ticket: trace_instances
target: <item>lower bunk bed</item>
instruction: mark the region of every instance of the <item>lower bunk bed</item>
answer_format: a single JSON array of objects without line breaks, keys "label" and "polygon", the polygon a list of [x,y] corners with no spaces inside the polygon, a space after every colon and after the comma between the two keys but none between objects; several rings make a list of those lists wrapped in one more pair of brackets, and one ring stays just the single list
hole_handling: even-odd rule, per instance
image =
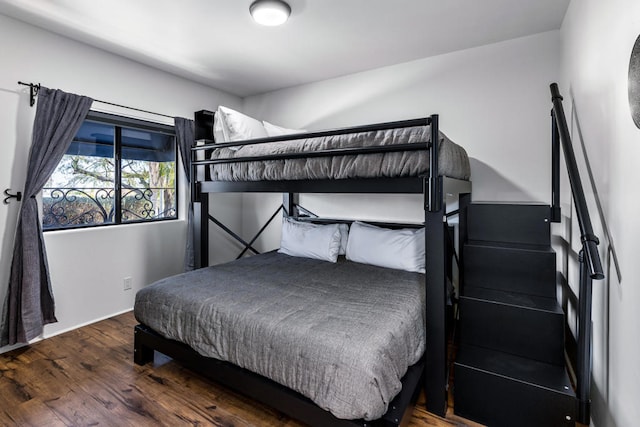
[{"label": "lower bunk bed", "polygon": [[[194,234],[197,270],[162,280],[138,292],[134,312],[140,324],[135,329],[135,363],[143,364],[153,360],[154,350],[164,353],[211,379],[313,426],[398,426],[407,424],[420,391],[425,390],[427,410],[441,416],[446,413],[448,374],[447,336],[451,318],[448,272],[453,258],[446,218],[456,213],[447,208],[447,200],[455,199],[461,210],[470,199],[469,164],[464,150],[439,133],[437,114],[427,118],[328,131],[227,142],[208,141],[192,148],[192,198],[196,228]],[[425,224],[383,224],[390,229],[423,229],[422,269],[406,271],[338,258],[336,262],[296,257],[274,252],[240,259],[229,263],[208,268],[208,218],[221,225],[209,212],[209,194],[219,192],[284,192],[283,216],[325,225],[337,222],[348,228],[350,221],[305,217],[297,201],[297,193],[353,193],[420,194],[424,198]],[[213,114],[196,113],[196,139],[201,128],[213,128]],[[337,148],[330,148],[335,136],[339,139]],[[276,148],[272,152],[257,146]],[[249,249],[256,237],[244,246]],[[204,125],[197,120],[206,117]]]},{"label": "lower bunk bed", "polygon": [[[308,413],[303,419],[315,425],[398,425],[403,417],[403,408],[410,407],[419,389],[424,349],[425,299],[424,274],[379,267],[339,259],[337,263],[270,252],[164,279],[140,291],[136,296],[135,317],[141,324],[135,331],[135,355],[137,363],[143,363],[152,358],[152,348],[205,369],[199,371],[241,392],[270,404],[285,400],[297,401],[290,409],[301,411],[297,406],[302,401]],[[241,376],[242,382],[224,381],[229,377]],[[406,393],[396,398],[402,389]]]}]

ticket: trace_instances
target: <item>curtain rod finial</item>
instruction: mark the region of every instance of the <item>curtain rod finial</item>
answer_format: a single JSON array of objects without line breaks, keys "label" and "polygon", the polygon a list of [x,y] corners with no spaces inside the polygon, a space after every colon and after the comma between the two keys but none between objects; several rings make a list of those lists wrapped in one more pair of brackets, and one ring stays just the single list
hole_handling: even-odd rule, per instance
[{"label": "curtain rod finial", "polygon": [[32,108],[35,104],[36,97],[41,87],[40,83],[35,84],[31,83],[26,83],[19,81],[18,80],[18,84],[31,87],[30,88],[30,105]]}]

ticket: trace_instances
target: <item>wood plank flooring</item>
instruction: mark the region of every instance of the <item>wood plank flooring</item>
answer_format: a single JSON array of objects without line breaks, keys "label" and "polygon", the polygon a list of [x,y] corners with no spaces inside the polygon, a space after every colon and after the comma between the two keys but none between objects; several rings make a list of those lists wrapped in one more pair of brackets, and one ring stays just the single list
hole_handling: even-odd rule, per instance
[{"label": "wood plank flooring", "polygon": [[[142,367],[133,364],[133,328],[137,322],[130,312],[40,342],[33,345],[0,355],[0,425],[5,426],[230,426],[300,427],[304,426],[271,409],[232,392],[188,370],[170,359],[156,353],[155,361]],[[444,420],[425,411],[422,398],[410,423],[410,427],[424,427],[479,426],[449,413]]]}]

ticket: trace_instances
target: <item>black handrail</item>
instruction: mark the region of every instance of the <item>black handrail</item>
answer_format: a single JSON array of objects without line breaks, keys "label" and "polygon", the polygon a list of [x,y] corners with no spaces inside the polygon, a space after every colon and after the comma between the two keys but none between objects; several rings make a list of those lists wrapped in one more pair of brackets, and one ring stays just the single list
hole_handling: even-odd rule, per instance
[{"label": "black handrail", "polygon": [[594,234],[575,156],[562,104],[563,97],[559,93],[558,85],[554,82],[550,87],[552,96],[553,110],[560,141],[562,146],[566,163],[570,184],[575,206],[581,234],[581,238],[586,255],[589,268],[589,273],[592,279],[599,280],[603,279],[604,275],[599,254],[597,250],[597,246],[599,242],[598,238]]},{"label": "black handrail", "polygon": [[554,219],[559,221],[560,204],[559,189],[559,152],[558,145],[562,146],[581,235],[582,248],[579,255],[580,271],[579,285],[578,320],[577,367],[576,371],[578,407],[578,422],[589,425],[590,415],[590,394],[592,355],[592,280],[602,280],[604,276],[601,260],[597,248],[599,241],[593,231],[585,196],[580,177],[562,103],[563,98],[560,94],[557,83],[552,83],[550,87],[553,105],[552,116],[552,186],[553,201],[552,212]]}]

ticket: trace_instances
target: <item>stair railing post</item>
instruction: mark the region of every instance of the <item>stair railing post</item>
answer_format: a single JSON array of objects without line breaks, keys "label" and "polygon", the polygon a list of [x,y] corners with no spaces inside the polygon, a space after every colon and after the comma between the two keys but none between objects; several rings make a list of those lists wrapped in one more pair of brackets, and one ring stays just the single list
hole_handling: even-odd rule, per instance
[{"label": "stair railing post", "polygon": [[592,355],[592,280],[588,264],[588,259],[583,248],[579,253],[580,275],[579,279],[580,283],[578,309],[578,350],[577,371],[578,422],[583,424],[588,425],[590,421],[590,399],[591,377]]},{"label": "stair railing post", "polygon": [[[578,408],[578,422],[589,425],[590,417],[590,396],[592,361],[592,280],[603,280],[604,274],[597,246],[599,242],[593,231],[585,196],[580,177],[562,103],[563,99],[559,92],[558,85],[554,83],[550,85],[553,107],[552,113],[554,145],[552,151],[556,150],[555,143],[558,139],[563,151],[572,194],[581,235],[582,247],[579,254],[580,284],[577,314],[578,318],[576,372]],[[554,183],[553,191],[557,190]],[[557,184],[559,190],[559,180]]]}]

